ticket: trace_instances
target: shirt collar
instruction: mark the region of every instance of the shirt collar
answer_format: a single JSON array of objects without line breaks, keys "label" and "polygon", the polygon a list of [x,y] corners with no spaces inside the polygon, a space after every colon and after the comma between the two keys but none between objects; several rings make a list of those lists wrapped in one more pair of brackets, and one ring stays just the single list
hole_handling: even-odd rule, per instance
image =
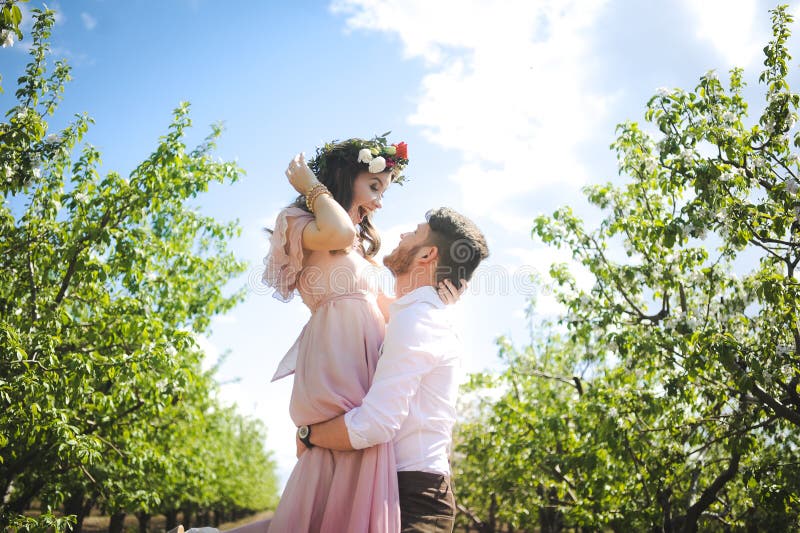
[{"label": "shirt collar", "polygon": [[415,289],[402,297],[394,301],[390,306],[390,314],[395,310],[399,308],[406,307],[415,303],[422,302],[427,302],[438,308],[444,308],[446,304],[441,299],[434,286],[426,285]]}]

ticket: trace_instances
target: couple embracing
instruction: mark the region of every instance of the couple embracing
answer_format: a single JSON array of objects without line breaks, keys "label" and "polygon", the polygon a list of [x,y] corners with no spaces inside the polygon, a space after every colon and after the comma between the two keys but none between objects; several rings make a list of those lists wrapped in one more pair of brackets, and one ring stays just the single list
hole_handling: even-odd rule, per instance
[{"label": "couple embracing", "polygon": [[406,143],[391,145],[382,136],[369,140],[355,139],[325,144],[307,164],[302,154],[294,158],[285,173],[300,197],[279,213],[271,237],[264,279],[281,301],[289,301],[296,291],[313,313],[293,346],[282,360],[273,380],[295,374],[289,412],[297,427],[298,459],[270,525],[270,532],[345,532],[452,531],[455,512],[448,457],[456,414],[457,370],[463,349],[449,319],[449,305],[456,302],[479,263],[489,255],[485,237],[469,219],[446,207],[428,211],[423,221],[411,225],[394,250],[382,260],[395,278],[395,297],[382,293],[373,275],[381,240],[372,222],[388,187],[403,180],[402,171],[408,162]]}]

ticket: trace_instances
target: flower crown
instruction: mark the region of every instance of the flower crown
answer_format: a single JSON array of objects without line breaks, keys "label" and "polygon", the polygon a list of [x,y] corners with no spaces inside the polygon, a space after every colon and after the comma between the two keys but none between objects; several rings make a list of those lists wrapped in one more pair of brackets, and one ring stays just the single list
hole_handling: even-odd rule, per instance
[{"label": "flower crown", "polygon": [[391,170],[394,176],[392,182],[402,184],[406,177],[402,175],[402,171],[408,163],[407,146],[405,142],[394,144],[388,144],[386,137],[392,132],[387,132],[370,140],[353,138],[343,141],[332,141],[317,149],[315,157],[309,161],[309,166],[318,177],[325,169],[330,158],[335,157],[357,162],[365,166],[368,171],[375,174]]}]

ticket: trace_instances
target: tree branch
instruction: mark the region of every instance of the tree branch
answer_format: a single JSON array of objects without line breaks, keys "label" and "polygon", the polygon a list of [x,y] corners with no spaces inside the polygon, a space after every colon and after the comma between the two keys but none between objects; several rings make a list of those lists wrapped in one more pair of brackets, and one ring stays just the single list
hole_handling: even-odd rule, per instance
[{"label": "tree branch", "polygon": [[[75,272],[77,265],[77,259],[83,249],[82,244],[89,240],[88,236],[82,239],[77,243],[66,273],[61,283],[59,291],[55,299],[55,306],[59,305],[63,300],[70,283],[71,279]],[[101,220],[98,230],[103,230],[110,220],[111,216],[111,212],[107,210]]]},{"label": "tree branch", "polygon": [[688,532],[693,532],[697,530],[697,522],[702,512],[706,510],[715,500],[718,492],[731,480],[735,477],[738,471],[741,454],[736,451],[732,456],[729,463],[728,468],[718,475],[714,480],[703,492],[697,502],[690,506],[683,518],[683,531]]}]

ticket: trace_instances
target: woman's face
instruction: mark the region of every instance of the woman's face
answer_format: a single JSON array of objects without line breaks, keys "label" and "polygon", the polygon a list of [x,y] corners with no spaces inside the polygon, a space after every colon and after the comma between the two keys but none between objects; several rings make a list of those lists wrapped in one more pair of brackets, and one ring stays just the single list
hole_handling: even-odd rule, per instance
[{"label": "woman's face", "polygon": [[363,218],[378,209],[382,208],[382,197],[391,182],[390,172],[385,172],[374,174],[367,171],[362,171],[356,178],[353,184],[353,200],[349,213],[355,225],[360,223]]}]

